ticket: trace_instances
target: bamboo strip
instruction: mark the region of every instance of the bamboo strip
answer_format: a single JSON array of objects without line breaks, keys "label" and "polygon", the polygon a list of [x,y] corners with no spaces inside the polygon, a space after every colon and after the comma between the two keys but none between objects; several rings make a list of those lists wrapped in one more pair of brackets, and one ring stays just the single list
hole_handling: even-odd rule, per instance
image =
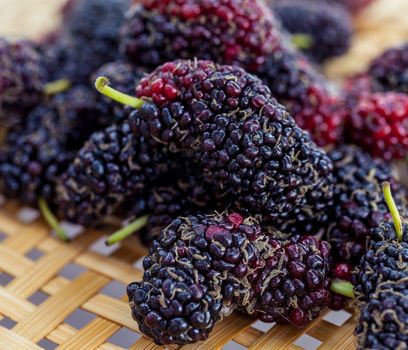
[{"label": "bamboo strip", "polygon": [[15,250],[3,245],[0,245],[0,269],[13,276],[19,276],[23,274],[27,271],[33,266],[33,262],[29,259],[15,251]]},{"label": "bamboo strip", "polygon": [[122,301],[114,299],[108,296],[102,294],[98,294],[82,305],[83,309],[105,318],[118,324],[128,328],[137,332],[140,332],[135,321],[134,321],[130,315],[130,308],[127,302]]},{"label": "bamboo strip", "polygon": [[37,262],[27,275],[25,274],[13,280],[7,287],[8,290],[16,295],[27,297],[36,291],[41,288],[41,286],[49,280],[64,266],[84,250],[85,250],[95,237],[90,235],[84,235],[78,240],[70,244],[62,245],[52,252],[44,256],[39,260]]},{"label": "bamboo strip", "polygon": [[33,341],[38,341],[51,331],[69,315],[73,311],[94,294],[104,285],[108,282],[107,278],[91,272],[86,272],[80,276],[69,285],[61,291],[48,299],[38,307],[36,311],[29,317],[18,323],[13,330],[17,333]]},{"label": "bamboo strip", "polygon": [[110,257],[106,257],[94,252],[87,252],[74,259],[77,263],[89,269],[102,274],[113,279],[115,279],[123,283],[127,284],[133,281],[142,279],[142,273],[134,268],[130,265],[116,259]]},{"label": "bamboo strip", "polygon": [[14,332],[0,326],[0,350],[43,350],[42,348],[25,338],[19,335]]},{"label": "bamboo strip", "polygon": [[103,319],[95,319],[79,331],[72,337],[65,342],[56,349],[61,350],[92,350],[97,349],[101,345],[112,335],[118,330],[121,329],[119,325],[113,323]]}]

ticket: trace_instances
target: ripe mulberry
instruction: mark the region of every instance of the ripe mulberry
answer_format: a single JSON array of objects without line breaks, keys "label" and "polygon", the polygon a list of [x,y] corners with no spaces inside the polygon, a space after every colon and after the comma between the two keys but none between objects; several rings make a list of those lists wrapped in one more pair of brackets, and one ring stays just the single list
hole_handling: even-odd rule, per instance
[{"label": "ripe mulberry", "polygon": [[408,342],[408,325],[407,321],[408,317],[408,276],[398,281],[385,283],[379,286],[369,301],[363,308],[355,332],[358,344],[357,350],[372,349],[386,350],[389,349],[406,349]]},{"label": "ripe mulberry", "polygon": [[10,198],[17,198],[26,203],[35,204],[40,197],[44,197],[47,201],[54,201],[56,181],[72,160],[76,151],[93,131],[103,126],[103,121],[95,112],[95,101],[93,91],[78,85],[67,92],[57,95],[47,104],[41,105],[33,110],[27,117],[24,128],[11,137],[0,155],[0,184],[1,192]]},{"label": "ripe mulberry", "polygon": [[334,190],[334,204],[327,232],[327,239],[333,246],[333,251],[337,260],[357,263],[364,253],[369,232],[383,221],[390,218],[389,211],[382,195],[381,184],[385,181],[391,181],[395,199],[403,213],[406,209],[406,192],[398,183],[395,175],[389,166],[380,159],[374,159],[365,152],[354,146],[344,145],[328,153],[334,164],[335,185]]},{"label": "ripe mulberry", "polygon": [[144,0],[141,5],[135,5],[128,15],[127,21],[122,31],[121,49],[131,61],[139,65],[154,68],[163,63],[177,59],[209,59],[222,64],[236,64],[248,69],[254,69],[263,63],[266,57],[280,41],[279,36],[276,32],[276,25],[271,14],[260,1],[254,0],[201,1],[193,0],[172,1],[150,0]]},{"label": "ripe mulberry", "polygon": [[[86,225],[93,225],[104,216],[112,213],[123,203],[126,198],[143,193],[147,184],[155,181],[158,177],[168,173],[175,165],[172,159],[162,150],[160,145],[151,140],[147,140],[133,134],[127,121],[119,125],[114,125],[92,135],[58,182],[57,199],[61,214],[67,219]],[[146,103],[140,110],[136,112],[135,118],[145,113],[149,113],[155,106]]]},{"label": "ripe mulberry", "polygon": [[284,28],[292,34],[292,42],[307,56],[316,62],[321,63],[330,58],[344,54],[350,46],[352,33],[352,25],[350,15],[341,5],[309,2],[302,0],[281,0],[273,3],[272,8],[277,17],[281,22]]},{"label": "ripe mulberry", "polygon": [[270,91],[260,80],[237,67],[216,65],[209,61],[188,61],[180,60],[163,65],[142,80],[137,89],[137,96],[146,99],[150,99],[160,107],[160,114],[158,110],[139,116],[130,115],[130,123],[137,132],[160,141],[172,152],[191,152],[197,164],[212,184],[222,190],[228,189],[232,195],[237,196],[236,205],[243,210],[248,209],[254,214],[263,214],[265,219],[278,220],[282,213],[289,212],[295,209],[310,192],[317,191],[328,183],[332,169],[332,163],[323,150],[319,149],[310,139],[309,135],[298,127],[283,107],[270,97]]},{"label": "ripe mulberry", "polygon": [[408,44],[404,44],[404,45],[386,50],[384,53],[372,61],[368,70],[368,74],[374,81],[375,91],[382,91],[386,92],[389,91],[408,93]]},{"label": "ripe mulberry", "polygon": [[0,38],[0,124],[7,127],[20,122],[30,110],[41,102],[43,97],[43,90],[46,78],[46,74],[39,55],[33,46],[28,42],[20,42],[12,43]]},{"label": "ripe mulberry", "polygon": [[330,301],[329,285],[330,281],[328,274],[330,269],[329,246],[311,237],[305,237],[283,243],[271,237],[272,233],[264,233],[257,221],[249,217],[245,218],[236,213],[224,213],[217,215],[198,215],[177,218],[164,230],[153,244],[149,254],[144,261],[145,271],[142,282],[131,283],[128,287],[128,293],[133,316],[138,323],[140,330],[160,344],[184,344],[206,339],[215,322],[225,314],[238,308],[269,322],[290,322],[298,326],[304,326],[324,308]]}]

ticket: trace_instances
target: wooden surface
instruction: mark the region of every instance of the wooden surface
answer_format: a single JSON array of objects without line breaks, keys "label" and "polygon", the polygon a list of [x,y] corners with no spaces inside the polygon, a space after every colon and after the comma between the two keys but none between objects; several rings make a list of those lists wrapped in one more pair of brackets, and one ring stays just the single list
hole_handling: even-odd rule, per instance
[{"label": "wooden surface", "polygon": [[[123,329],[138,334],[138,329],[130,314],[130,310],[125,296],[113,298],[105,289],[114,282],[120,285],[123,289],[121,294],[125,294],[125,287],[130,281],[141,279],[142,271],[134,266],[146,252],[134,238],[129,240],[108,255],[95,249],[94,242],[103,240],[105,233],[88,230],[68,245],[52,237],[50,229],[40,218],[25,224],[19,220],[21,209],[17,204],[7,204],[0,207],[0,350],[41,349],[44,339],[52,342],[59,349],[82,350],[156,349],[160,348],[141,335],[137,335],[134,343],[127,347],[120,346],[120,341],[114,344],[109,341],[112,335]],[[300,349],[299,338],[305,334],[309,334],[309,340],[321,342],[319,349],[354,349],[353,331],[354,323],[352,316],[341,328],[327,321],[323,317],[339,317],[337,313],[327,310],[320,318],[304,329],[299,329],[286,325],[282,326],[262,324],[239,313],[234,313],[217,325],[207,341],[197,344],[181,347],[183,349],[222,349],[226,345],[226,349],[244,349]],[[67,323],[67,317],[80,308],[93,316],[92,320],[78,329]],[[77,266],[78,272],[67,277],[62,271],[68,266]],[[33,296],[39,293],[43,296],[41,302],[32,302]],[[269,330],[263,331],[264,327],[273,327]],[[170,349],[178,349],[176,345]]]}]

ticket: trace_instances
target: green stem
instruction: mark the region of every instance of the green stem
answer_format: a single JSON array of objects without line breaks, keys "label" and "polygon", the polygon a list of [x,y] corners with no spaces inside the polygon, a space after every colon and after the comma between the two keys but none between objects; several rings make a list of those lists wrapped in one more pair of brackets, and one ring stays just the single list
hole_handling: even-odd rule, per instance
[{"label": "green stem", "polygon": [[71,84],[70,80],[65,79],[61,79],[45,84],[44,87],[44,94],[48,96],[57,94],[65,91],[70,88]]},{"label": "green stem", "polygon": [[397,207],[394,201],[392,196],[390,183],[386,181],[386,182],[383,183],[383,192],[385,200],[391,214],[396,232],[398,242],[401,242],[403,238],[402,225],[402,221]]},{"label": "green stem", "polygon": [[330,289],[331,291],[336,293],[347,297],[353,299],[355,299],[354,288],[353,284],[350,282],[338,279],[334,279],[331,284]]},{"label": "green stem", "polygon": [[130,106],[137,109],[141,107],[145,102],[144,100],[128,95],[116,90],[109,86],[110,83],[108,78],[101,76],[96,79],[95,84],[96,89],[102,94],[121,104]]},{"label": "green stem", "polygon": [[311,35],[299,33],[300,34],[294,34],[291,36],[291,40],[294,46],[295,45],[297,48],[302,49],[308,49],[312,47],[313,45],[313,41],[314,41]]},{"label": "green stem", "polygon": [[106,245],[110,246],[119,242],[123,240],[134,233],[138,231],[142,228],[147,225],[148,221],[148,214],[137,219],[127,226],[114,233],[110,236],[108,238],[105,243],[106,243]]},{"label": "green stem", "polygon": [[56,233],[58,237],[60,237],[63,241],[67,241],[70,239],[65,231],[60,225],[58,221],[50,209],[44,198],[40,198],[38,202],[39,207],[42,214],[47,223],[51,226]]}]

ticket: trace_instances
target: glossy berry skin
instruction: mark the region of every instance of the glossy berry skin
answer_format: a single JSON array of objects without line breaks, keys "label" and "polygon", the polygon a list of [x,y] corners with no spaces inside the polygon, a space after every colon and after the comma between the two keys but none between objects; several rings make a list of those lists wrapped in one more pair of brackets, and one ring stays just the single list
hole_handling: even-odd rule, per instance
[{"label": "glossy berry skin", "polygon": [[209,59],[221,64],[236,64],[249,69],[254,69],[263,63],[266,57],[281,40],[276,32],[276,24],[270,12],[265,8],[261,1],[255,0],[229,0],[225,1],[189,0],[176,1],[144,0],[135,2],[133,9],[129,12],[127,20],[122,31],[121,49],[131,61],[139,65],[155,68],[159,65],[178,58],[191,59]]},{"label": "glossy berry skin", "polygon": [[319,74],[302,55],[288,48],[276,50],[273,54],[269,55],[264,65],[258,69],[256,73],[265,83],[271,90],[273,96],[286,107],[301,128],[307,130],[311,135],[313,139],[319,146],[323,146],[337,144],[342,140],[345,116],[342,99],[336,96],[331,92],[327,82],[324,77]]},{"label": "glossy berry skin", "polygon": [[381,186],[384,181],[391,181],[395,201],[403,214],[406,209],[406,192],[398,183],[396,176],[388,164],[379,159],[374,159],[356,146],[345,145],[329,152],[329,157],[333,160],[335,181],[334,192],[334,205],[331,211],[330,220],[327,226],[326,238],[333,247],[333,253],[336,260],[340,262],[348,262],[354,265],[359,262],[366,249],[367,238],[371,229],[376,227],[383,221],[390,218],[389,210],[383,198]]},{"label": "glossy berry skin", "polygon": [[400,46],[389,49],[372,61],[368,70],[369,76],[373,79],[373,83],[375,86],[375,91],[388,91],[401,92],[407,94],[408,92],[408,43]]},{"label": "glossy berry skin", "polygon": [[[165,153],[160,145],[136,135],[131,131],[129,124],[126,120],[123,124],[113,125],[101,131],[92,134],[58,182],[57,193],[57,202],[62,216],[68,220],[85,225],[93,225],[106,215],[112,214],[124,201],[144,192],[149,183],[153,183],[157,178],[173,170],[176,163]],[[149,104],[145,104],[137,113],[143,114],[150,111]]]},{"label": "glossy berry skin", "polygon": [[281,22],[284,28],[295,37],[299,35],[306,36],[310,42],[300,43],[297,45],[304,54],[315,62],[321,63],[330,58],[344,54],[348,49],[351,43],[352,27],[351,19],[349,14],[341,5],[311,2],[300,0],[280,0],[272,3],[272,9],[277,17]]},{"label": "glossy berry skin", "polygon": [[332,165],[326,154],[311,141],[308,134],[299,128],[287,112],[275,99],[271,98],[269,89],[256,77],[235,66],[219,66],[209,61],[192,61],[180,60],[163,65],[142,80],[137,89],[137,95],[142,98],[151,100],[160,106],[160,113],[150,113],[141,118],[130,117],[130,122],[136,130],[146,137],[153,137],[163,143],[170,152],[191,152],[192,157],[202,173],[212,184],[236,197],[236,204],[241,210],[263,215],[264,219],[276,220],[277,225],[282,218],[282,213],[287,214],[302,204],[307,194],[314,190],[318,192],[322,186],[329,185]]},{"label": "glossy berry skin", "polygon": [[371,239],[366,253],[361,260],[353,274],[352,281],[355,287],[355,293],[358,300],[362,306],[367,303],[376,295],[378,287],[384,282],[392,282],[396,283],[403,278],[408,277],[408,226],[403,223],[403,238],[401,242],[397,242],[397,237],[394,225],[391,220],[382,222],[379,226],[371,230],[370,235]]},{"label": "glossy berry skin", "polygon": [[[109,79],[111,86],[124,94],[133,95],[136,87],[142,78],[146,73],[144,70],[129,63],[124,61],[113,61],[115,62],[106,63],[95,72],[92,75],[90,79],[90,84],[93,85],[98,77],[103,76]],[[98,103],[97,107],[101,114],[109,115],[111,117],[112,123],[120,124],[126,120],[133,109],[128,106],[124,106],[101,94],[96,91]]]},{"label": "glossy berry skin", "polygon": [[366,305],[362,309],[358,323],[355,332],[357,339],[357,350],[372,349],[384,350],[391,349],[406,349],[408,341],[408,325],[407,321],[408,315],[408,278],[406,277],[399,280],[382,284],[376,289],[375,293]]},{"label": "glossy berry skin", "polygon": [[[329,270],[329,246],[311,237],[306,237],[285,242],[272,238],[272,232],[263,232],[257,221],[250,217],[245,218],[239,214],[225,212],[221,214],[179,217],[163,230],[144,261],[144,273],[142,282],[131,283],[128,287],[128,293],[133,316],[142,332],[160,344],[184,344],[206,339],[214,324],[224,314],[231,312],[236,308],[270,322],[289,322],[300,327],[305,325],[327,305],[330,299],[327,289],[329,281],[327,274]],[[304,302],[295,308],[295,301],[300,299]]]},{"label": "glossy berry skin", "polygon": [[42,196],[50,203],[55,202],[55,188],[58,179],[73,159],[75,154],[92,132],[106,126],[109,121],[97,113],[95,106],[95,100],[93,92],[88,88],[81,86],[76,86],[68,91],[57,95],[48,102],[37,107],[28,115],[23,130],[11,131],[5,146],[0,153],[0,184],[1,192],[9,198],[16,198],[27,204],[35,204]]},{"label": "glossy berry skin", "polygon": [[42,101],[43,95],[43,87],[46,81],[46,75],[39,55],[36,51],[33,45],[28,42],[9,42],[4,39],[0,39],[0,124],[5,127],[18,123],[25,118],[28,112]]},{"label": "glossy berry skin", "polygon": [[359,145],[373,156],[382,158],[386,160],[400,159],[406,156],[408,149],[408,96],[400,93],[374,93],[362,95],[357,103],[352,110],[346,130],[346,137],[351,141]]}]

